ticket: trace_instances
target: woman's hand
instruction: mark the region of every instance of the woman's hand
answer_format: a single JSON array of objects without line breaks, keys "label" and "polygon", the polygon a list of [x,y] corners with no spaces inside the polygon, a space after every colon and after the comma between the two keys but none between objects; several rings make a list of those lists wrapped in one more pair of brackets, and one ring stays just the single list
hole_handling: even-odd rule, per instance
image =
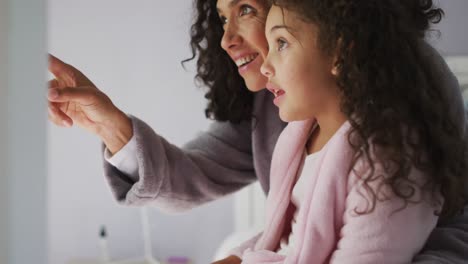
[{"label": "woman's hand", "polygon": [[232,255],[226,258],[212,263],[213,264],[239,264],[243,261],[241,259],[236,256],[232,256]]},{"label": "woman's hand", "polygon": [[53,56],[49,54],[49,71],[56,77],[49,82],[48,100],[49,114],[49,119],[55,124],[59,126],[70,127],[75,124],[84,129],[99,136],[112,154],[118,151],[129,141],[133,134],[131,120],[113,104],[111,100],[94,85],[87,77],[74,67],[65,63]]}]

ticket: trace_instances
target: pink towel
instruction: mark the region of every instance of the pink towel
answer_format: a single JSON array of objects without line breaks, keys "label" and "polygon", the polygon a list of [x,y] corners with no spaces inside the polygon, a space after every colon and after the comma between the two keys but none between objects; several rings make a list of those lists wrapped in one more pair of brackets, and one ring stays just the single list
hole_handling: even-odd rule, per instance
[{"label": "pink towel", "polygon": [[[236,249],[242,256],[243,264],[254,264],[293,263],[308,264],[337,263],[342,264],[409,263],[414,255],[420,251],[437,222],[438,217],[433,213],[441,208],[441,203],[433,203],[429,192],[417,191],[414,200],[422,199],[422,203],[408,204],[405,209],[395,212],[403,206],[403,201],[393,195],[388,187],[381,188],[379,197],[387,198],[378,202],[374,211],[368,214],[357,215],[354,210],[365,211],[368,205],[363,187],[359,175],[366,171],[362,161],[358,161],[350,174],[349,169],[354,154],[348,142],[347,133],[351,128],[349,121],[345,123],[327,143],[317,157],[317,166],[309,180],[306,194],[297,219],[298,228],[295,244],[287,257],[276,253],[285,225],[290,225],[288,211],[292,191],[298,170],[304,159],[304,147],[314,120],[290,122],[280,136],[276,145],[272,160],[270,179],[270,189],[266,206],[266,220],[264,232]],[[421,183],[425,176],[413,168],[411,178]],[[381,166],[375,164],[376,172],[384,175]],[[379,182],[374,180],[370,185],[376,189]]]}]

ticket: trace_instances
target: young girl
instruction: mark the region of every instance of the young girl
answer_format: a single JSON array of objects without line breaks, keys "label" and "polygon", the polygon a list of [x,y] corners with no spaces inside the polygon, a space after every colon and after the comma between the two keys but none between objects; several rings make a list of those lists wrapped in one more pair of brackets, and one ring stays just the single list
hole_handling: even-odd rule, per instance
[{"label": "young girl", "polygon": [[290,122],[280,136],[273,155],[270,178],[271,186],[267,201],[267,221],[263,233],[234,250],[244,263],[298,263],[302,264],[325,263],[408,263],[420,251],[439,218],[458,214],[463,208],[466,161],[463,131],[455,129],[456,119],[453,114],[445,114],[451,102],[443,95],[440,80],[435,79],[428,62],[428,54],[422,43],[431,22],[439,22],[443,10],[434,8],[431,0],[407,0],[403,1],[381,0],[276,0],[268,16],[265,30],[270,50],[261,71],[268,79],[267,88],[275,94],[274,103],[278,106],[281,119]]}]

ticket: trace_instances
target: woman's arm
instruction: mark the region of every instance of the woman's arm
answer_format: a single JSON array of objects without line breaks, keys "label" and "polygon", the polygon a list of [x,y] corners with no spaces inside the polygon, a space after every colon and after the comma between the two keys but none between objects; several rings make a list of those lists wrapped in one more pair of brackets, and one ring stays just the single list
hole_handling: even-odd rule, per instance
[{"label": "woman's arm", "polygon": [[250,123],[246,122],[237,125],[226,122],[216,122],[211,125],[208,131],[199,134],[197,138],[188,143],[182,148],[173,145],[156,133],[146,124],[135,117],[131,117],[136,145],[136,157],[138,168],[138,175],[127,175],[106,161],[104,161],[105,174],[116,199],[123,204],[136,205],[154,205],[163,210],[178,211],[188,209],[233,192],[253,182],[256,178],[253,166]]},{"label": "woman's arm", "polygon": [[413,263],[418,264],[446,263],[457,264],[462,264],[467,263],[468,259],[468,205],[465,205],[464,214],[455,217],[449,220],[439,224],[437,228],[432,232],[423,250],[414,258]]}]

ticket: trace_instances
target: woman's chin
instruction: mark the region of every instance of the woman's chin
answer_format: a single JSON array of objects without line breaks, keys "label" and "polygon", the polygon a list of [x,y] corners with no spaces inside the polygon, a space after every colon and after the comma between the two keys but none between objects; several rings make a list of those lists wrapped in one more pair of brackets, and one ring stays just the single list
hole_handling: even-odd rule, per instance
[{"label": "woman's chin", "polygon": [[256,78],[244,78],[246,85],[249,91],[254,92],[258,92],[266,88],[267,79],[263,77],[259,78],[258,77]]}]

